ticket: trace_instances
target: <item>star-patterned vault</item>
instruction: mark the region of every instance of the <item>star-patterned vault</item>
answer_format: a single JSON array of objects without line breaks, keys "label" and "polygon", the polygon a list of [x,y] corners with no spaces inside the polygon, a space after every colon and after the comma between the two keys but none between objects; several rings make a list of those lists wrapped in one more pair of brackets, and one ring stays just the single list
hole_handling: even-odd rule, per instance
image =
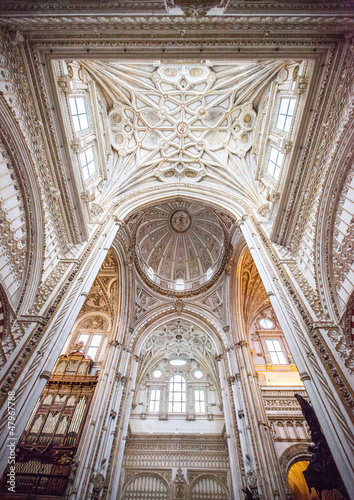
[{"label": "star-patterned vault", "polygon": [[103,203],[113,201],[114,197],[142,182],[157,179],[163,183],[190,182],[196,183],[204,179],[231,187],[239,197],[257,208],[264,202],[258,192],[249,165],[248,154],[251,150],[253,142],[253,131],[257,116],[255,108],[264,90],[277,76],[287,62],[279,61],[250,62],[227,64],[147,64],[124,65],[116,62],[96,61],[79,61],[87,74],[96,84],[106,104],[111,145],[116,153],[115,176],[106,192]]}]

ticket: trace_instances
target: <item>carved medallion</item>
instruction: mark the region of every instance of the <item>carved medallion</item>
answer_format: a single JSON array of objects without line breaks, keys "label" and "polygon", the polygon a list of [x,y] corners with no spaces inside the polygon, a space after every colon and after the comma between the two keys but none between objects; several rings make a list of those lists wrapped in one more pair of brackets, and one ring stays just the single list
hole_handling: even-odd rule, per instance
[{"label": "carved medallion", "polygon": [[179,135],[184,137],[185,136],[188,134],[188,125],[184,122],[179,122],[176,127],[177,132]]},{"label": "carved medallion", "polygon": [[192,222],[191,217],[187,211],[183,210],[177,210],[171,214],[170,223],[173,230],[178,233],[183,233],[187,232],[190,228]]}]

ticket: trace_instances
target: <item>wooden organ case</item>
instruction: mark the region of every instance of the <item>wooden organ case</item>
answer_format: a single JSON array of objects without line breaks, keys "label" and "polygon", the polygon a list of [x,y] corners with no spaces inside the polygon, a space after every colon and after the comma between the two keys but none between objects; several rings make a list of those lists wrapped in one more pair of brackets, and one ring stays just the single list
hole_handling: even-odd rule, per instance
[{"label": "wooden organ case", "polygon": [[63,496],[68,485],[75,473],[76,464],[74,459],[79,443],[85,421],[97,382],[97,375],[89,375],[94,361],[86,357],[79,351],[75,351],[67,355],[61,355],[35,407],[17,446],[16,453],[15,475],[16,479],[15,493],[11,493],[8,488],[7,478],[8,470],[3,475],[0,488],[2,498],[22,499],[29,498],[53,499]]}]

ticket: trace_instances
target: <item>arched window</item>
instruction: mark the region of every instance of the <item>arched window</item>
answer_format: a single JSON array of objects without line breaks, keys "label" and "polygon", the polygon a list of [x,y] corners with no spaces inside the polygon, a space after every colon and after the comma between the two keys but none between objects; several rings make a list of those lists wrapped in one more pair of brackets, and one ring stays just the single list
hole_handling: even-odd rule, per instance
[{"label": "arched window", "polygon": [[180,375],[175,375],[170,379],[169,386],[169,412],[176,413],[181,413],[186,411],[186,382],[184,378]]},{"label": "arched window", "polygon": [[94,362],[96,360],[98,351],[101,344],[102,336],[102,334],[92,334],[87,333],[79,335],[78,339],[78,343],[84,344],[82,350],[85,355],[91,357]]}]

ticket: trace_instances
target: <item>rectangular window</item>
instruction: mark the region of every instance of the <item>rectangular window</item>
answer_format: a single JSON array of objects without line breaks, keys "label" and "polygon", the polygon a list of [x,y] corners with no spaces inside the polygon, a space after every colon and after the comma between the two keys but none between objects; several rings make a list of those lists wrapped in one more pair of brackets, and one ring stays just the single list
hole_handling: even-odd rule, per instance
[{"label": "rectangular window", "polygon": [[285,132],[289,132],[294,111],[296,102],[296,99],[290,98],[281,98],[276,125],[277,129]]},{"label": "rectangular window", "polygon": [[101,343],[102,335],[97,335],[81,334],[78,339],[78,343],[79,342],[84,344],[83,352],[84,352],[86,356],[90,356],[93,360],[95,360],[100,343]]},{"label": "rectangular window", "polygon": [[267,338],[266,343],[273,364],[287,364],[284,354],[281,348],[279,340],[273,339],[272,340],[268,339]]},{"label": "rectangular window", "polygon": [[89,346],[87,352],[87,356],[90,356],[94,361],[101,341],[102,335],[93,335]]},{"label": "rectangular window", "polygon": [[89,334],[81,334],[78,340],[78,342],[83,343],[85,347],[86,345],[86,344],[89,338]]},{"label": "rectangular window", "polygon": [[176,290],[184,290],[184,280],[182,279],[177,279],[176,282]]},{"label": "rectangular window", "polygon": [[176,375],[171,378],[169,385],[169,412],[181,413],[186,411],[186,383],[184,378],[180,375]]},{"label": "rectangular window", "polygon": [[269,158],[268,162],[267,171],[275,180],[278,180],[283,160],[283,154],[273,147],[271,147],[270,155]]},{"label": "rectangular window", "polygon": [[196,389],[195,392],[195,412],[198,413],[205,413],[205,395],[204,390]]},{"label": "rectangular window", "polygon": [[93,147],[89,147],[91,148],[85,150],[84,152],[80,154],[80,158],[83,175],[84,181],[88,180],[91,177],[96,173],[96,168],[94,156]]},{"label": "rectangular window", "polygon": [[160,389],[152,389],[151,391],[150,400],[149,411],[152,412],[159,412],[160,402]]},{"label": "rectangular window", "polygon": [[89,128],[88,124],[86,107],[84,97],[73,97],[68,99],[69,100],[74,127],[74,131],[77,132],[88,129]]}]

